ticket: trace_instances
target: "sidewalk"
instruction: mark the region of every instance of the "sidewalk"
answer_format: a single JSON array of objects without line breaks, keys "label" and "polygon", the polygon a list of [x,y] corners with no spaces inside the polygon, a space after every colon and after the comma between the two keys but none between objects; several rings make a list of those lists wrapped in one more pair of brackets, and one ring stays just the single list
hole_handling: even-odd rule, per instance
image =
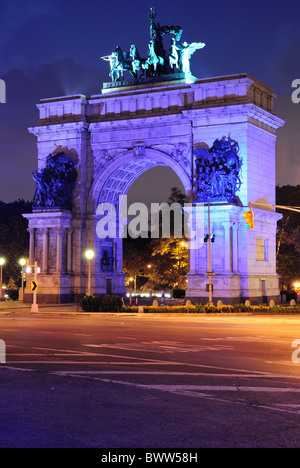
[{"label": "sidewalk", "polygon": [[157,318],[170,317],[181,319],[203,319],[207,320],[213,318],[213,317],[219,319],[238,317],[242,319],[249,318],[263,318],[267,320],[272,319],[292,319],[299,323],[300,319],[299,314],[283,314],[279,313],[270,314],[245,312],[241,313],[211,313],[207,314],[187,313],[174,313],[170,312],[166,313],[158,312],[154,313],[124,312],[87,312],[83,311],[79,304],[70,303],[68,304],[38,304],[38,312],[31,312],[31,304],[25,303],[21,301],[0,301],[0,318],[4,316],[17,316],[22,317],[27,316],[34,317],[87,317],[106,317],[111,316],[120,317],[131,316],[148,318],[153,317]]},{"label": "sidewalk", "polygon": [[30,314],[34,315],[52,312],[51,313],[55,314],[72,313],[77,314],[81,312],[83,313],[81,307],[77,304],[39,304],[38,306],[39,312],[31,313],[31,303],[24,303],[21,301],[0,301],[0,315],[9,315],[17,313],[18,315],[23,314]]}]

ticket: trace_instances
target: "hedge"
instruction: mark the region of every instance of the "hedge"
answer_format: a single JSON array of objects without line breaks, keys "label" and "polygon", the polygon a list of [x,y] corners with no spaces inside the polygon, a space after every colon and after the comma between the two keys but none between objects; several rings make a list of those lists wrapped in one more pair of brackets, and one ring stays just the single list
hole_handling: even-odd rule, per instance
[{"label": "hedge", "polygon": [[121,298],[117,296],[107,294],[103,296],[90,296],[86,295],[81,299],[80,304],[83,310],[87,312],[121,312],[123,309],[123,302]]},{"label": "hedge", "polygon": [[[245,304],[215,306],[211,305],[195,304],[196,305],[162,306],[143,306],[144,313],[150,313],[187,314],[208,314],[235,313],[270,314],[293,314],[300,313],[300,306],[286,306],[278,305],[273,307],[261,305],[246,306]],[[81,299],[80,304],[84,312],[115,312],[136,313],[140,310],[138,306],[125,306],[121,298],[117,296],[107,294],[103,296],[85,296]]]},{"label": "hedge", "polygon": [[[215,314],[224,313],[232,313],[273,314],[291,314],[300,313],[300,306],[282,306],[280,305],[272,307],[260,305],[254,306],[246,306],[245,304],[227,305],[217,306],[198,304],[188,306],[143,306],[144,313],[177,313],[204,314],[217,313]],[[138,313],[138,307],[136,306],[123,307],[123,312],[131,313]]]}]

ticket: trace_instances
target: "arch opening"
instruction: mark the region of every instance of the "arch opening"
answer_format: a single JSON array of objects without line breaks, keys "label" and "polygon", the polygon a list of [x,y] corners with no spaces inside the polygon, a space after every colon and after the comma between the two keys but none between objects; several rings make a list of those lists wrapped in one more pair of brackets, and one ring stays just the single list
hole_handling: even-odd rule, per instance
[{"label": "arch opening", "polygon": [[[118,161],[113,161],[102,173],[96,182],[94,190],[99,194],[95,198],[97,206],[96,211],[96,224],[107,215],[106,222],[112,214],[116,223],[114,232],[109,234],[106,238],[96,230],[95,237],[95,249],[100,260],[99,264],[95,266],[95,292],[100,293],[110,293],[126,295],[126,278],[128,284],[128,264],[125,275],[123,259],[125,253],[127,260],[130,255],[126,255],[128,249],[135,253],[139,250],[139,255],[133,255],[132,263],[140,263],[136,268],[132,285],[135,290],[139,287],[136,280],[139,270],[145,270],[150,263],[148,259],[151,239],[150,229],[144,224],[146,233],[134,239],[128,229],[134,211],[129,210],[135,204],[143,205],[148,215],[144,222],[148,223],[151,216],[151,208],[152,203],[160,204],[169,202],[172,187],[176,187],[181,193],[188,194],[191,189],[191,181],[186,171],[175,161],[169,155],[155,151],[145,149],[144,154],[138,156],[132,151],[118,157]],[[103,211],[99,214],[98,206],[113,206],[111,214]],[[157,189],[158,184],[163,186],[162,190]],[[139,226],[140,233],[144,226]],[[140,223],[140,219],[135,222]]]}]

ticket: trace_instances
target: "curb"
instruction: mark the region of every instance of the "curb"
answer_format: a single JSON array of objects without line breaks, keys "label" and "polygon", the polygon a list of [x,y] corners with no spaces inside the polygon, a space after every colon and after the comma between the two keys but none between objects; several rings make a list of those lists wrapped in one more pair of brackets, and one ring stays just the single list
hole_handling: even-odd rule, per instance
[{"label": "curb", "polygon": [[32,312],[29,310],[25,311],[24,309],[19,309],[15,310],[0,310],[0,316],[37,317],[50,317],[55,318],[64,316],[65,317],[92,317],[96,318],[107,317],[114,317],[121,318],[119,317],[160,318],[158,317],[165,318],[169,317],[178,318],[202,318],[217,317],[221,318],[240,317],[260,317],[277,318],[290,317],[299,318],[300,313],[276,313],[272,314],[268,313],[253,313],[249,312],[233,313],[167,313],[159,312],[155,313],[133,312],[128,313],[124,312],[85,312],[81,310],[79,311],[52,311],[48,310],[36,312]]}]

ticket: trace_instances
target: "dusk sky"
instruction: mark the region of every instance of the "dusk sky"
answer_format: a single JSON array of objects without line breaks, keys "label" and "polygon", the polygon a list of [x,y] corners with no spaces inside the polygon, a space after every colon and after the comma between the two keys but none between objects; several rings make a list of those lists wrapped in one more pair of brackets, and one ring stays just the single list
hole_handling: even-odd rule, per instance
[{"label": "dusk sky", "polygon": [[[0,200],[6,202],[22,198],[32,200],[34,189],[31,173],[37,166],[37,154],[36,139],[27,129],[37,124],[38,116],[36,105],[40,99],[73,94],[100,94],[103,82],[110,81],[108,64],[99,58],[108,54],[119,44],[123,50],[128,50],[133,42],[145,56],[149,39],[149,8],[155,5],[157,12],[156,20],[162,24],[180,25],[183,29],[182,40],[189,42],[206,42],[206,47],[192,56],[191,69],[194,76],[202,78],[239,73],[248,73],[272,87],[277,95],[276,114],[286,121],[285,127],[278,130],[277,151],[277,184],[297,185],[300,181],[299,145],[298,140],[300,125],[300,104],[294,104],[291,99],[293,80],[300,79],[299,59],[300,41],[299,14],[299,2],[295,0],[269,2],[264,0],[248,2],[234,0],[209,2],[185,0],[160,1],[152,0],[148,2],[136,0],[104,2],[100,0],[90,0],[86,2],[75,0],[1,0],[0,35],[0,78],[5,80],[7,89],[6,104],[0,104],[0,154],[1,160],[0,183]],[[171,178],[168,169],[155,173],[157,187],[168,176],[170,187],[176,183],[176,177]],[[137,193],[144,181],[139,180],[136,187]]]}]

